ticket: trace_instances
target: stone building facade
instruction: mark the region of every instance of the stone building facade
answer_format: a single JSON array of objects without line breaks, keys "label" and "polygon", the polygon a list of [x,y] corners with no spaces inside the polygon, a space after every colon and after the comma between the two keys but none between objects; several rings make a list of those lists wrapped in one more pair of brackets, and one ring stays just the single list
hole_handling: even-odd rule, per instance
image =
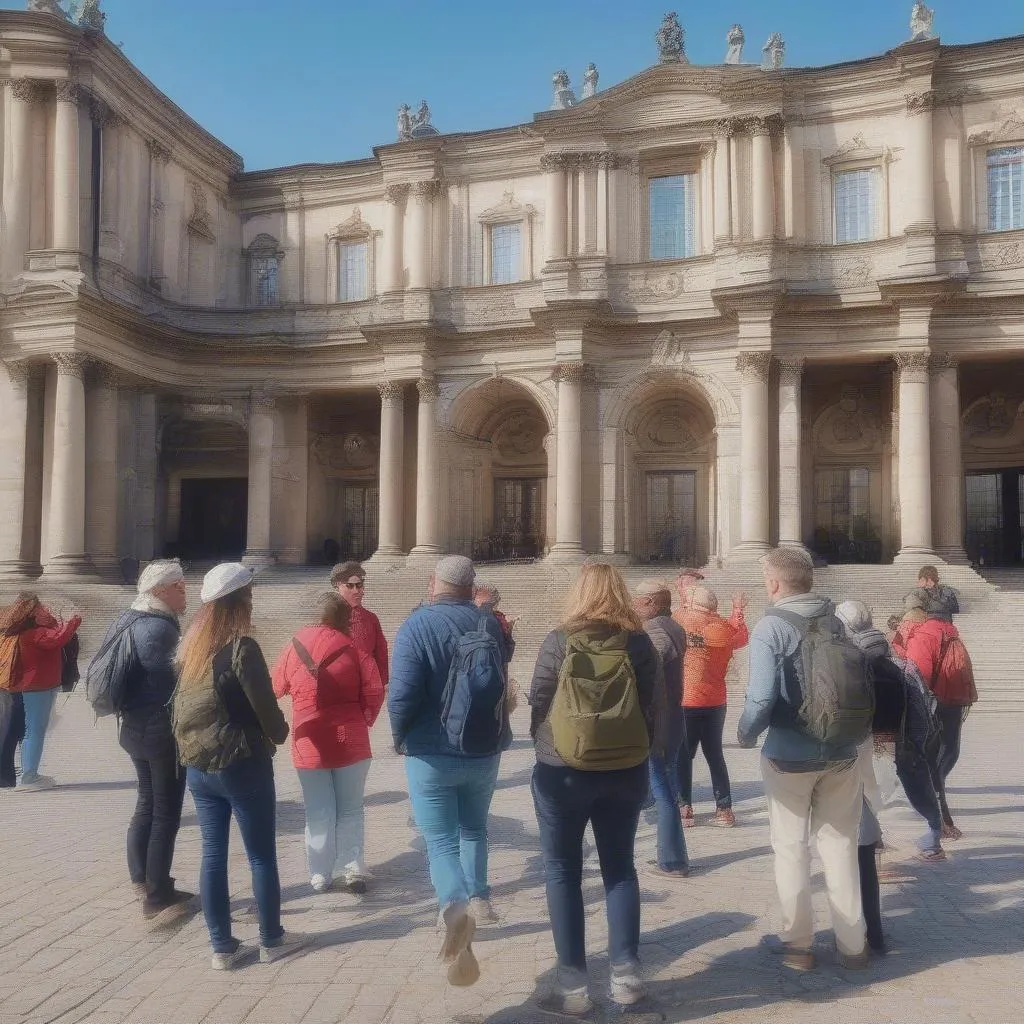
[{"label": "stone building facade", "polygon": [[329,560],[339,555],[401,560],[456,550],[485,558],[577,559],[590,552],[637,562],[749,561],[775,543],[803,545],[832,561],[1024,560],[1024,37],[955,47],[927,38],[856,63],[805,69],[668,62],[528,124],[472,134],[415,133],[364,160],[244,173],[241,160],[160,94],[105,36],[44,13],[0,12],[3,176],[0,204],[0,575],[62,577],[115,571],[119,560],[175,552],[194,561],[243,554],[256,565]]}]

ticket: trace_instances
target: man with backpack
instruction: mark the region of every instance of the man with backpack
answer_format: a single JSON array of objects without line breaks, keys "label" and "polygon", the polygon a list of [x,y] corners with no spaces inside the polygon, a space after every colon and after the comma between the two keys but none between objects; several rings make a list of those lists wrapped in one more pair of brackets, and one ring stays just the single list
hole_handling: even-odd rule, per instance
[{"label": "man with backpack", "polygon": [[866,928],[861,904],[857,847],[862,805],[862,782],[856,767],[858,746],[869,735],[874,711],[873,690],[866,655],[848,640],[830,602],[812,593],[813,571],[809,558],[796,549],[780,548],[770,551],[762,561],[770,608],[751,633],[748,691],[738,730],[739,746],[751,748],[767,728],[761,759],[782,920],[778,943],[773,944],[789,968],[811,971],[816,963],[811,949],[814,933],[810,881],[810,839],[813,835],[824,866],[839,965],[850,970],[866,966]]},{"label": "man with backpack", "polygon": [[477,923],[491,923],[497,920],[490,905],[487,875],[487,818],[498,774],[500,754],[512,742],[506,704],[507,654],[503,632],[493,614],[473,604],[474,567],[465,556],[447,556],[438,562],[431,581],[432,601],[415,609],[399,629],[394,643],[388,705],[396,752],[406,756],[406,771],[416,824],[426,842],[431,878],[437,895],[444,937],[439,958],[447,965],[449,982],[460,987],[474,984],[480,973],[470,945]]}]

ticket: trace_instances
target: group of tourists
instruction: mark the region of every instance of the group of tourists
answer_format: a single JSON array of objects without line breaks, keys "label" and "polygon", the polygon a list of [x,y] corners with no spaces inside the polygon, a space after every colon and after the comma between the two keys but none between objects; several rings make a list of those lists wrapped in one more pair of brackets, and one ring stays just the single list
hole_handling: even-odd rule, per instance
[{"label": "group of tourists", "polygon": [[[626,1007],[646,998],[639,957],[641,904],[634,844],[642,811],[653,803],[657,821],[656,855],[648,870],[666,879],[685,879],[691,871],[684,831],[694,826],[692,761],[701,749],[710,769],[717,826],[736,825],[723,747],[727,674],[734,652],[750,644],[749,681],[736,739],[750,748],[766,733],[761,758],[782,923],[768,944],[792,970],[814,968],[809,843],[814,840],[824,865],[839,965],[850,970],[866,966],[870,950],[884,954],[876,853],[881,840],[872,752],[889,747],[911,804],[929,823],[920,854],[927,864],[945,857],[940,840],[958,838],[945,797],[945,781],[957,760],[961,723],[976,695],[967,654],[951,622],[957,598],[927,566],[888,637],[876,629],[863,602],[832,603],[813,593],[812,563],[802,551],[780,547],[762,559],[769,609],[751,632],[745,623],[746,595],[734,594],[728,618],[698,570],[686,569],[674,580],[646,579],[631,593],[618,569],[598,562],[584,564],[571,590],[561,624],[542,642],[528,696],[536,762],[531,783],[557,965],[548,1002],[563,1014],[590,1012],[582,884],[584,832],[592,827],[607,903],[611,999]],[[259,927],[259,960],[270,962],[303,949],[309,939],[283,929],[276,847],[274,751],[289,739],[305,805],[305,843],[311,888],[319,894],[340,886],[359,896],[372,884],[364,853],[364,795],[371,755],[370,731],[386,702],[395,749],[403,757],[415,824],[423,838],[438,907],[439,955],[451,985],[472,986],[481,974],[472,946],[477,928],[498,921],[490,900],[487,823],[503,751],[511,744],[516,688],[509,677],[515,623],[496,610],[501,596],[462,555],[438,561],[426,597],[399,628],[390,657],[378,618],[364,606],[366,573],[356,561],[336,565],[316,623],[299,630],[270,668],[252,633],[253,573],[241,563],[219,564],[203,578],[199,610],[183,635],[179,624],[188,604],[180,564],[154,561],[142,572],[134,605],[112,624],[86,675],[87,699],[118,714],[120,744],[133,762],[139,793],[127,837],[128,872],[148,920],[195,898],[176,884],[171,869],[186,785],[193,795],[202,841],[200,896],[217,970],[232,969],[251,954],[232,933],[228,881],[228,834],[234,816],[250,863]],[[0,689],[6,693],[1,733],[4,784],[14,783],[13,749],[21,742],[22,793],[54,784],[38,774],[44,730],[61,676],[61,651],[81,623],[77,614],[60,623],[30,594],[0,612]],[[278,701],[291,700],[290,727]]]}]

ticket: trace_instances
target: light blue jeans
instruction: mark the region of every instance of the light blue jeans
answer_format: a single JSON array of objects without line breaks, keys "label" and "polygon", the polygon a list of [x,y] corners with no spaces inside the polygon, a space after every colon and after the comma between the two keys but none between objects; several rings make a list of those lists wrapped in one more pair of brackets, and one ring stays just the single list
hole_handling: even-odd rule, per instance
[{"label": "light blue jeans", "polygon": [[417,826],[423,835],[427,848],[431,880],[442,911],[453,904],[477,897],[489,897],[487,834],[488,813],[497,780],[500,756],[474,758],[439,755],[406,756],[406,767],[410,797]]},{"label": "light blue jeans", "polygon": [[58,690],[54,689],[23,693],[25,720],[25,736],[22,742],[22,784],[28,784],[36,780],[44,746],[45,736]]},{"label": "light blue jeans", "polygon": [[306,822],[305,839],[310,876],[321,875],[328,881],[341,874],[348,880],[365,875],[363,856],[364,849],[365,816],[363,800],[370,759],[366,759],[352,765],[331,770],[301,769],[297,771],[304,798]]}]

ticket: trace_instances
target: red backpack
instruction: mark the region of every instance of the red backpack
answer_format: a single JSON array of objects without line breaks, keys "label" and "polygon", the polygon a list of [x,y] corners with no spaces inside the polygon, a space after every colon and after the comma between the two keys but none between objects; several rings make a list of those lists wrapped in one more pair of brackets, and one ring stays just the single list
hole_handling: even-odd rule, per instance
[{"label": "red backpack", "polygon": [[971,659],[966,647],[959,635],[951,635],[943,638],[930,688],[941,705],[969,706],[978,701],[978,696]]}]

